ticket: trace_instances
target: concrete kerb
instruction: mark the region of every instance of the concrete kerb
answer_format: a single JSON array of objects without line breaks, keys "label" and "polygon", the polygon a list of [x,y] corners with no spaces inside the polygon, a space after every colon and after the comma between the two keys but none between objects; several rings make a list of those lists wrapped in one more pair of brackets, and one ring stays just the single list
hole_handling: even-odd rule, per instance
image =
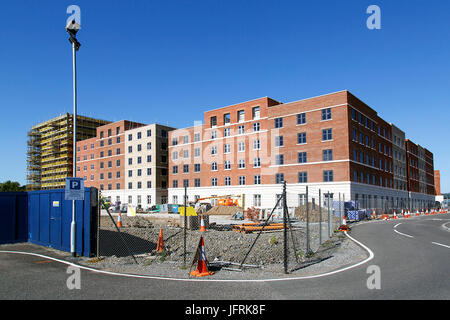
[{"label": "concrete kerb", "polygon": [[304,280],[328,276],[352,269],[366,263],[374,258],[373,252],[366,246],[352,237],[346,232],[344,232],[345,236],[351,241],[363,249],[369,256],[361,261],[355,263],[344,267],[342,265],[334,270],[317,274],[305,276],[287,276],[278,278],[258,279],[216,279],[212,277],[199,279],[156,276],[138,274],[117,272],[105,270],[87,266],[66,260],[53,257],[47,255],[30,252],[7,250],[0,250],[0,253],[14,254],[18,254],[34,256],[55,261],[56,262],[79,268],[83,270],[104,274],[116,276],[128,277],[145,279],[160,280],[191,282],[205,281],[222,282],[270,282],[292,280]]}]

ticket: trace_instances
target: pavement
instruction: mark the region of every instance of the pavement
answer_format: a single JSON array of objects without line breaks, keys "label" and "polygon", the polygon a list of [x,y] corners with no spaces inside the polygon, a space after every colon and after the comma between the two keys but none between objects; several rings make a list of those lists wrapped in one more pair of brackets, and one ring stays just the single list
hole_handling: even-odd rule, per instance
[{"label": "pavement", "polygon": [[[439,215],[414,217],[407,219],[363,222],[352,226],[350,236],[367,248],[370,258],[353,267],[335,271],[323,276],[305,277],[251,281],[214,281],[213,277],[200,280],[173,280],[141,277],[137,276],[108,274],[85,269],[80,269],[80,289],[68,289],[67,282],[72,273],[68,273],[70,258],[66,254],[54,252],[50,254],[48,249],[27,243],[0,246],[0,300],[29,299],[60,299],[65,300],[80,299],[107,299],[208,300],[344,300],[446,300],[450,299],[450,233],[445,227],[449,227],[450,217],[449,213]],[[31,255],[6,252],[10,250],[32,252],[37,255]],[[379,288],[369,288],[374,279],[378,279]],[[379,278],[374,278],[373,269],[379,269]],[[50,255],[59,262],[45,257]]]}]

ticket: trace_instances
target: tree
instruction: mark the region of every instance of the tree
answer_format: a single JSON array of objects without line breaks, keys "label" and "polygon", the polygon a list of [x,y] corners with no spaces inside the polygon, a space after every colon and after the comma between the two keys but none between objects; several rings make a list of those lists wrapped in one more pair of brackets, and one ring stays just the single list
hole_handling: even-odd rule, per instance
[{"label": "tree", "polygon": [[26,191],[26,187],[25,186],[21,186],[20,183],[14,181],[7,180],[9,181],[3,182],[5,183],[0,183],[0,192],[22,192]]}]

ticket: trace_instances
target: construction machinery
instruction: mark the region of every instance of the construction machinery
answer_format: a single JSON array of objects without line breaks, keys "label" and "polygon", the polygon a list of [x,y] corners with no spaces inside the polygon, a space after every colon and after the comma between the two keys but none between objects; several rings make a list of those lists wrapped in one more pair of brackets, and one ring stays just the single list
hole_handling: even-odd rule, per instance
[{"label": "construction machinery", "polygon": [[[244,207],[245,203],[245,195],[243,194],[240,194],[236,195],[231,195],[213,196],[201,198],[196,199],[194,204],[196,204],[199,202],[206,200],[210,200],[217,199],[217,205],[220,206],[233,206]],[[210,204],[213,205],[213,203]]]}]

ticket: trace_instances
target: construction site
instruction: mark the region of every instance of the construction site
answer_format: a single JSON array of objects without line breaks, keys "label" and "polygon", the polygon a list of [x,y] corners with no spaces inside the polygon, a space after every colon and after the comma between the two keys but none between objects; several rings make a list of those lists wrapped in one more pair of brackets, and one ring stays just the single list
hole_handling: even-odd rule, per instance
[{"label": "construction site", "polygon": [[278,272],[283,269],[283,263],[289,264],[289,270],[295,270],[328,259],[337,248],[340,241],[338,229],[342,223],[340,213],[329,207],[310,204],[298,206],[288,207],[283,204],[283,196],[273,208],[259,209],[245,206],[245,198],[241,195],[225,195],[197,199],[184,205],[165,205],[166,212],[138,213],[131,207],[126,210],[115,210],[114,205],[100,211],[99,218],[97,264],[115,270],[131,265],[145,266],[148,270],[163,263],[175,266],[189,268],[195,260],[200,238],[204,243],[205,255],[209,267],[233,271],[272,269]]},{"label": "construction site", "polygon": [[[33,126],[27,134],[28,138],[27,143],[27,190],[43,190],[65,188],[65,178],[73,176],[73,115],[66,112],[66,114]],[[76,140],[79,141],[97,136],[96,135],[96,128],[111,122],[77,115],[77,136]]]}]

